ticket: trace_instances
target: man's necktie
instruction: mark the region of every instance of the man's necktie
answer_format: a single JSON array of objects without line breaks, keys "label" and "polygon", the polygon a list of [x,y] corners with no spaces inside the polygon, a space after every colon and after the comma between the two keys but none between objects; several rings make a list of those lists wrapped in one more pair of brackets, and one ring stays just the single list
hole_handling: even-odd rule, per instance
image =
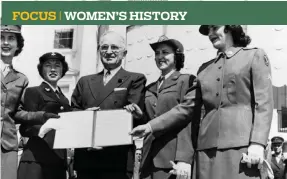
[{"label": "man's necktie", "polygon": [[107,84],[109,80],[109,75],[110,77],[111,73],[110,71],[107,71],[104,77],[104,85],[106,85]]}]

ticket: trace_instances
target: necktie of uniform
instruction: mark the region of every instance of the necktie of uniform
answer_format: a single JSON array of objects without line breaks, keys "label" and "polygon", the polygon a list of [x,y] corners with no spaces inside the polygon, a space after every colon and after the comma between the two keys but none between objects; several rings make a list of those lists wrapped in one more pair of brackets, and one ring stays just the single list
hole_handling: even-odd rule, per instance
[{"label": "necktie of uniform", "polygon": [[11,70],[11,67],[7,65],[7,67],[6,65],[3,71],[4,78]]},{"label": "necktie of uniform", "polygon": [[55,93],[58,98],[59,100],[60,98],[60,94],[58,90],[56,90]]},{"label": "necktie of uniform", "polygon": [[163,82],[165,78],[164,76],[161,76],[158,81],[158,90],[160,88],[163,83]]},{"label": "necktie of uniform", "polygon": [[108,83],[109,79],[109,77],[111,73],[110,71],[107,71],[104,77],[104,85],[106,85]]}]

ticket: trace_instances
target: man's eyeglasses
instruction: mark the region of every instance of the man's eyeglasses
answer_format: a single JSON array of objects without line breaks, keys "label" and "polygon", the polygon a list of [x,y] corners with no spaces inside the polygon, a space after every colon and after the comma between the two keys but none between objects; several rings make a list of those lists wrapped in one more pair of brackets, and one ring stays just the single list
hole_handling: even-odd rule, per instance
[{"label": "man's eyeglasses", "polygon": [[101,52],[107,52],[109,49],[109,47],[112,53],[116,53],[121,52],[119,51],[123,49],[122,48],[116,45],[101,45],[99,49]]}]

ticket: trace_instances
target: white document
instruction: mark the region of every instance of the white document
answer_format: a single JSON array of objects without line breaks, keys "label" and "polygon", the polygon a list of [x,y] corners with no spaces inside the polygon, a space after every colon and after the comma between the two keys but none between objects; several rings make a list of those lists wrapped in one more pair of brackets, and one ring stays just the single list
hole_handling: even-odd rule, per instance
[{"label": "white document", "polygon": [[102,111],[80,111],[61,113],[59,119],[61,127],[56,131],[54,143],[54,148],[77,148],[100,147],[113,146],[124,145],[128,145],[133,143],[132,138],[128,133],[132,130],[133,125],[132,118],[131,114],[125,110],[104,110]]},{"label": "white document", "polygon": [[92,147],[93,129],[95,112],[93,111],[76,111],[74,112],[70,112],[60,113],[60,119],[59,117],[60,124],[61,126],[59,130],[56,130],[55,138],[54,143],[54,148],[83,148]]},{"label": "white document", "polygon": [[132,136],[128,134],[132,129],[133,127],[132,119],[132,115],[128,112],[125,110],[108,110],[106,111],[98,111],[96,115],[95,135],[94,140],[94,146],[98,146],[102,147],[109,146],[126,145],[133,144]]}]

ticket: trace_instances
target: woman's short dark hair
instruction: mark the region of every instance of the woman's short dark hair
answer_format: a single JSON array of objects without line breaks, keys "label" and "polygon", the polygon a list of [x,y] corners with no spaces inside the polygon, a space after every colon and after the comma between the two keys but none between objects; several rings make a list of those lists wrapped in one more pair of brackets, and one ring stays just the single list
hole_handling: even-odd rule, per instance
[{"label": "woman's short dark hair", "polygon": [[240,47],[246,47],[249,43],[250,45],[251,39],[248,35],[247,36],[243,30],[242,26],[240,25],[225,25],[225,29],[224,30],[227,34],[227,32],[231,32],[231,33],[233,40],[235,46]]},{"label": "woman's short dark hair", "polygon": [[179,52],[177,49],[175,52],[175,66],[177,71],[180,71],[184,66],[185,56],[183,52]]},{"label": "woman's short dark hair", "polygon": [[[44,78],[43,73],[42,75],[43,71],[43,66],[45,62],[46,61],[50,59],[49,57],[50,53],[48,53],[44,54],[44,55],[40,57],[39,61],[40,61],[38,65],[37,66],[39,74],[42,78]],[[61,62],[63,67],[62,72],[62,74],[61,79],[64,75],[65,77],[65,75],[68,70],[69,69],[68,64],[65,60],[65,57],[58,53],[54,53],[60,57],[55,59],[57,59]],[[51,58],[54,59],[56,58]]]},{"label": "woman's short dark hair", "polygon": [[21,52],[24,46],[24,39],[21,33],[15,33],[17,42],[17,46],[18,48],[15,52],[14,56],[18,56]]},{"label": "woman's short dark hair", "polygon": [[173,50],[175,55],[174,59],[176,71],[180,71],[184,66],[185,57],[184,53],[180,51],[177,47],[177,46],[174,45],[170,43],[167,43],[167,45],[171,46]]}]

